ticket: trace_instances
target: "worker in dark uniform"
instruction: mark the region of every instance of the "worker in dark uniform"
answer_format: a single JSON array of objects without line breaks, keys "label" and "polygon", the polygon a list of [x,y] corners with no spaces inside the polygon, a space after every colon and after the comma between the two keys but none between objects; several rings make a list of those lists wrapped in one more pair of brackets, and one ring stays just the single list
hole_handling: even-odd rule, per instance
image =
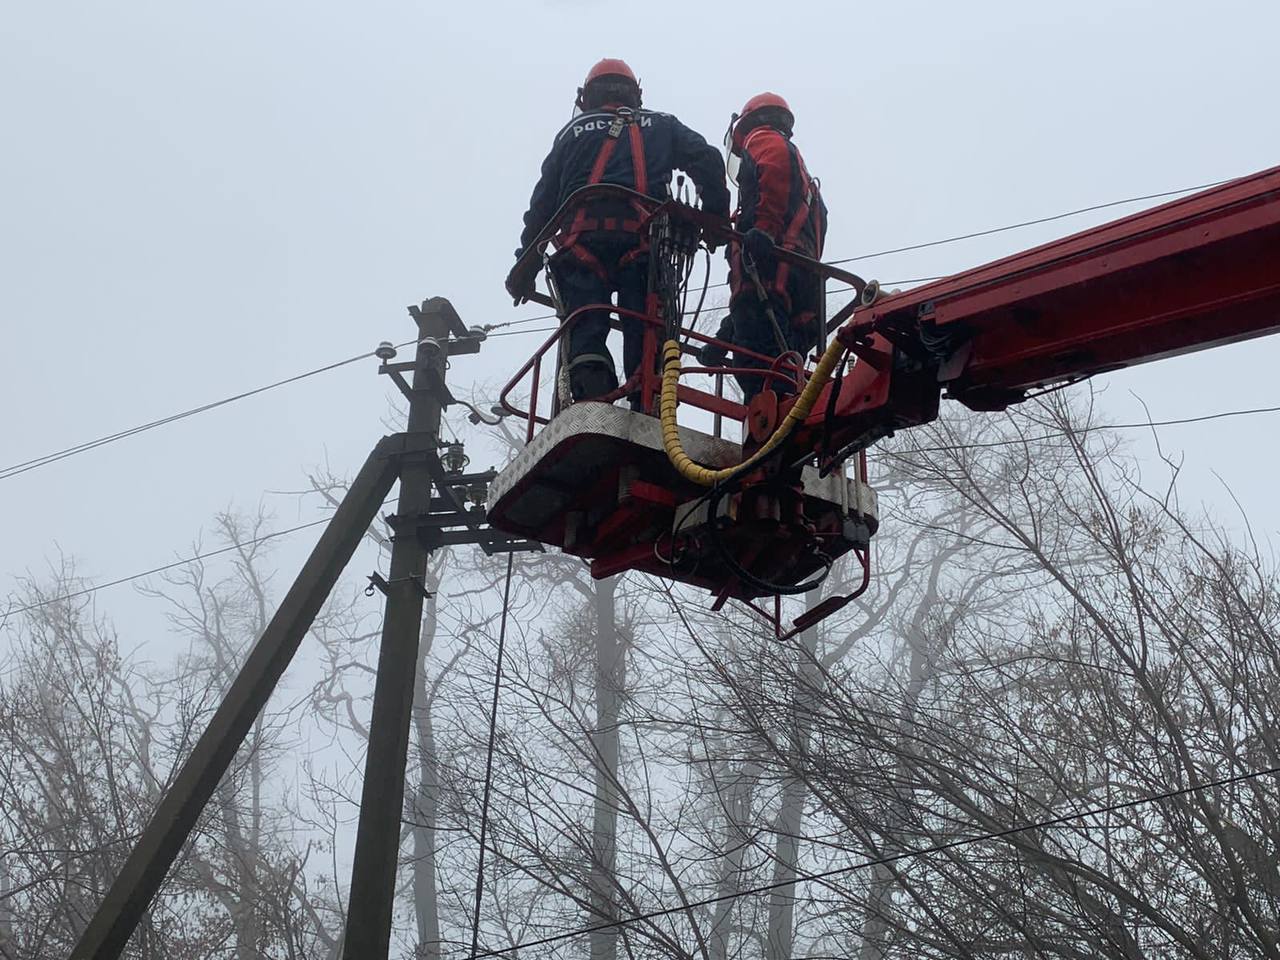
[{"label": "worker in dark uniform", "polygon": [[[730,177],[738,183],[739,197],[733,225],[746,239],[730,244],[726,252],[730,267],[730,309],[716,337],[764,355],[776,356],[790,349],[804,354],[819,343],[821,279],[813,273],[779,261],[773,253],[779,247],[821,260],[826,230],[826,212],[817,181],[810,176],[800,152],[792,140],[794,116],[787,102],[775,93],[763,93],[751,98],[731,122],[725,141]],[[767,386],[762,376],[737,375],[747,401]],[[725,362],[724,349],[709,343],[699,355],[707,366]],[[758,367],[762,362],[735,353],[735,366]],[[768,386],[781,393],[789,392],[789,387],[774,379]]]},{"label": "worker in dark uniform", "polygon": [[[729,197],[721,154],[672,115],[641,109],[641,88],[629,65],[618,59],[604,59],[592,67],[578,93],[576,115],[557,135],[534,190],[516,255],[518,259],[577,188],[596,183],[620,184],[659,200],[668,200],[673,169],[686,172],[698,189],[705,210],[727,218]],[[593,201],[576,211],[568,226],[558,234],[549,267],[566,317],[585,305],[610,302],[616,292],[618,307],[644,312],[648,282],[648,256],[637,206],[626,199]],[[607,343],[610,315],[602,309],[583,316],[568,334],[569,387],[575,400],[600,397],[619,385]],[[624,319],[624,372],[629,379],[639,365],[644,337],[641,321]],[[533,269],[508,275],[507,290],[518,300],[532,289],[537,264]]]}]

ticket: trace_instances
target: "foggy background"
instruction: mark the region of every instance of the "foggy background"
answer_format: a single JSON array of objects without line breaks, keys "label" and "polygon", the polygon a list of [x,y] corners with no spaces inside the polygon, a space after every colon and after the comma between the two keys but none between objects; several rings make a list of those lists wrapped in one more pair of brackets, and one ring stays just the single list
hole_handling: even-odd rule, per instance
[{"label": "foggy background", "polygon": [[[0,284],[4,297],[2,467],[412,336],[404,305],[435,294],[450,298],[468,324],[498,323],[546,310],[513,311],[501,287],[536,171],[587,67],[601,56],[625,56],[641,76],[647,106],[672,112],[718,144],[730,112],[762,88],[785,94],[797,113],[796,137],[831,207],[828,257],[850,256],[1253,172],[1280,159],[1280,129],[1269,114],[1280,73],[1274,53],[1280,9],[1265,3],[964,4],[873,3],[614,6],[581,2],[476,4],[52,3],[10,5],[1,25]],[[3,481],[0,568],[7,577],[38,570],[57,548],[79,559],[84,575],[111,580],[183,555],[211,513],[230,504],[253,506],[266,490],[297,490],[303,467],[327,461],[336,473],[352,471],[381,432],[388,386],[368,360]],[[1104,413],[1124,422],[1141,419],[1140,395],[1156,420],[1272,404],[1279,343],[1263,340],[1105,378]],[[1216,471],[1268,536],[1280,522],[1272,494],[1271,418],[1260,416],[1165,429],[1165,448],[1188,453],[1187,489],[1217,512],[1232,509]],[[864,276],[895,280],[949,273],[1139,208],[1142,204],[853,265]],[[499,384],[541,338],[528,334],[497,339],[450,371],[455,389]],[[283,570],[316,536],[310,530],[281,545]],[[132,591],[124,586],[98,598],[124,617]],[[269,497],[285,526],[299,519],[293,499]]]},{"label": "foggy background", "polygon": [[[416,335],[404,305],[444,295],[469,325],[501,324],[548,313],[534,304],[515,310],[502,288],[536,173],[588,67],[602,56],[625,57],[640,75],[647,107],[672,112],[718,146],[730,114],[761,89],[783,93],[796,112],[796,139],[830,206],[827,259],[846,258],[1252,173],[1280,162],[1280,127],[1273,121],[1280,7],[1258,3],[1082,3],[1070,8],[1024,3],[598,4],[584,2],[459,4],[83,3],[11,4],[0,21],[0,274],[5,336],[0,355],[0,469]],[[218,510],[268,505],[279,529],[325,517],[317,500],[294,497],[317,467],[350,477],[387,426],[401,399],[370,358],[0,481],[0,571],[7,596],[24,576],[44,577],[63,554],[93,583],[128,576],[194,553]],[[1124,424],[1275,406],[1280,339],[1265,339],[1110,375],[1095,382],[1101,417]],[[1180,494],[1229,527],[1246,514],[1260,539],[1280,533],[1273,481],[1275,413],[1162,428],[1162,452],[1186,458]],[[971,240],[857,261],[850,270],[890,283],[951,273],[1161,202],[1146,201]],[[456,394],[494,400],[501,385],[546,335],[537,321],[501,329],[477,357],[457,357],[448,376]],[[156,605],[125,584],[95,594],[94,605],[121,629],[121,646],[160,661],[185,649]],[[319,528],[274,541],[275,596],[283,592]],[[1127,431],[1157,475],[1156,444],[1142,431]],[[374,568],[367,549],[349,571],[357,579]],[[491,462],[469,436],[474,467]]]}]

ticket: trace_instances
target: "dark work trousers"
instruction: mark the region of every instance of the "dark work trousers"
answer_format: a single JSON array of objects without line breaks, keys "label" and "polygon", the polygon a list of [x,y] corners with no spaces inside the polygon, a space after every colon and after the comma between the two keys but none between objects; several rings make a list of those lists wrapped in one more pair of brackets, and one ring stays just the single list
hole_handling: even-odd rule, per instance
[{"label": "dark work trousers", "polygon": [[[748,290],[733,301],[729,318],[729,338],[735,345],[768,356],[777,356],[782,352],[779,348],[778,339],[765,307],[754,290]],[[787,349],[797,351],[803,358],[816,344],[816,325],[812,322],[802,325],[793,324],[782,297],[775,293],[769,296],[769,304],[785,339]],[[748,402],[763,389],[772,389],[781,396],[795,391],[790,384],[777,379],[738,373],[736,378],[744,394],[744,402]],[[735,351],[733,366],[767,368],[766,363]]]},{"label": "dark work trousers", "polygon": [[[616,293],[618,307],[644,313],[648,285],[648,260],[645,254],[620,263],[636,249],[637,242],[633,234],[619,237],[595,238],[585,236],[577,242],[604,268],[599,270],[584,262],[571,250],[558,253],[551,265],[558,293],[567,317],[583,307],[594,304],[611,304]],[[578,319],[568,334],[568,362],[570,366],[570,386],[575,400],[591,398],[609,390],[600,390],[602,364],[613,374],[614,362],[607,344],[611,314],[606,310],[591,310]],[[630,377],[640,365],[643,349],[643,323],[638,319],[622,317],[624,379]],[[601,358],[598,364],[588,361],[593,356]]]},{"label": "dark work trousers", "polygon": [[[803,356],[817,344],[821,293],[818,279],[806,270],[789,269],[785,284],[786,296],[776,289],[779,265],[773,257],[758,267],[761,284],[767,292],[768,302],[786,345],[783,349],[760,292],[736,245],[731,245],[726,252],[730,267],[731,308],[716,337],[773,358],[786,350],[795,350]],[[795,391],[791,385],[775,378],[738,374],[736,378],[748,402],[763,389],[772,389],[781,396]],[[733,366],[742,367],[767,367],[768,363],[744,356],[735,351]]]}]

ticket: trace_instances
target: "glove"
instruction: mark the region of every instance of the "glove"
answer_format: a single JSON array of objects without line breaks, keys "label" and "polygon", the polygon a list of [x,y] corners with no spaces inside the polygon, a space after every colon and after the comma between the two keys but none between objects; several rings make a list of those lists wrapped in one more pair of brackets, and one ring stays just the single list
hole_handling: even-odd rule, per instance
[{"label": "glove", "polygon": [[723,366],[727,358],[727,351],[724,346],[714,343],[707,343],[702,346],[697,354],[697,358],[702,366],[709,367]]},{"label": "glove", "polygon": [[534,275],[527,269],[521,269],[519,262],[507,276],[505,283],[506,290],[513,298],[516,306],[527,299],[527,295],[533,291],[534,285]]},{"label": "glove", "polygon": [[[697,358],[703,366],[712,367],[724,365],[727,358],[727,349],[719,343],[705,343],[697,353]],[[715,339],[729,343],[734,343],[736,338],[735,326],[732,315],[728,315],[722,321],[715,335]]]},{"label": "glove", "polygon": [[726,242],[724,234],[719,228],[705,227],[703,230],[703,242],[709,254],[714,254],[720,247],[725,246]]},{"label": "glove", "polygon": [[758,266],[762,266],[772,261],[774,250],[774,241],[767,233],[758,228],[752,228],[746,233],[743,245],[744,251],[751,261]]}]

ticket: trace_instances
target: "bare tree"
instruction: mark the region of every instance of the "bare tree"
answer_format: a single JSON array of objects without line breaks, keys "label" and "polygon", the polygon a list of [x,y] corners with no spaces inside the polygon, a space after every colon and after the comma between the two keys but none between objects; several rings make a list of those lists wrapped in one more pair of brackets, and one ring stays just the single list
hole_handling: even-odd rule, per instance
[{"label": "bare tree", "polygon": [[[217,703],[250,639],[261,630],[270,601],[259,544],[238,549],[229,575],[215,579],[203,564],[189,565],[163,588],[144,592],[165,601],[173,626],[191,641],[186,656],[155,664],[127,653],[105,619],[95,618],[87,600],[61,600],[79,585],[69,564],[59,569],[48,586],[29,582],[27,610],[9,626],[13,661],[0,689],[0,736],[5,790],[0,838],[5,866],[4,907],[20,921],[7,927],[3,948],[13,957],[42,957],[67,953],[116,874],[175,767]],[[310,888],[307,872],[312,843],[294,834],[285,809],[286,794],[272,762],[283,742],[287,708],[266,713],[249,737],[131,943],[131,955],[141,957],[204,957],[228,944],[241,957],[313,956],[326,941],[321,902]],[[262,518],[247,523],[227,513],[217,520],[219,536],[230,544],[248,541]]]},{"label": "bare tree", "polygon": [[[1280,820],[1275,768],[1280,598],[1272,559],[1180,507],[1173,482],[1148,490],[1114,434],[1092,429],[1089,412],[1048,397],[1004,417],[950,418],[888,446],[876,456],[883,517],[871,590],[836,618],[783,644],[753,613],[711,613],[702,594],[641,576],[594,582],[577,559],[555,554],[516,557],[497,729],[481,929],[489,949],[599,926],[522,957],[773,959],[789,957],[931,958],[1272,957],[1280,950]],[[0,687],[0,959],[65,952],[273,603],[265,555],[247,546],[216,567],[192,566],[151,594],[189,641],[186,655],[163,665],[140,660],[81,602],[54,601],[74,586],[70,568],[27,590],[39,606],[10,621],[11,653]],[[344,588],[316,620],[318,661],[300,665],[305,694],[275,702],[254,731],[130,949],[136,957],[337,956],[344,878],[382,604]],[[418,661],[397,937],[403,954],[444,960],[469,932],[505,559],[437,554]],[[224,515],[215,526],[221,543],[248,543],[263,521]],[[983,835],[1093,810],[1101,811],[990,840]],[[316,476],[312,496],[337,498],[341,482]],[[838,568],[828,590],[849,589]]]},{"label": "bare tree", "polygon": [[[808,866],[819,870],[837,850],[845,860],[892,858],[809,889],[808,950],[856,944],[863,956],[1148,956],[1272,955],[1276,944],[1274,777],[1197,791],[1043,830],[955,848],[931,857],[893,858],[922,847],[1078,810],[1160,794],[1275,765],[1275,741],[1265,732],[1274,707],[1275,684],[1255,683],[1275,665],[1275,581],[1266,562],[1178,513],[1171,492],[1145,493],[1114,446],[1081,426],[1078,412],[1049,403],[1010,420],[996,447],[975,448],[969,427],[948,425],[898,453],[897,465],[929,494],[900,510],[893,522],[918,532],[892,608],[882,612],[858,658],[815,656],[803,670],[793,658],[775,657],[757,689],[746,690],[718,663],[719,685],[741,728],[793,782],[804,782],[819,808],[805,833],[823,846],[809,850]],[[785,729],[799,702],[808,705],[809,748],[798,752]]]}]

